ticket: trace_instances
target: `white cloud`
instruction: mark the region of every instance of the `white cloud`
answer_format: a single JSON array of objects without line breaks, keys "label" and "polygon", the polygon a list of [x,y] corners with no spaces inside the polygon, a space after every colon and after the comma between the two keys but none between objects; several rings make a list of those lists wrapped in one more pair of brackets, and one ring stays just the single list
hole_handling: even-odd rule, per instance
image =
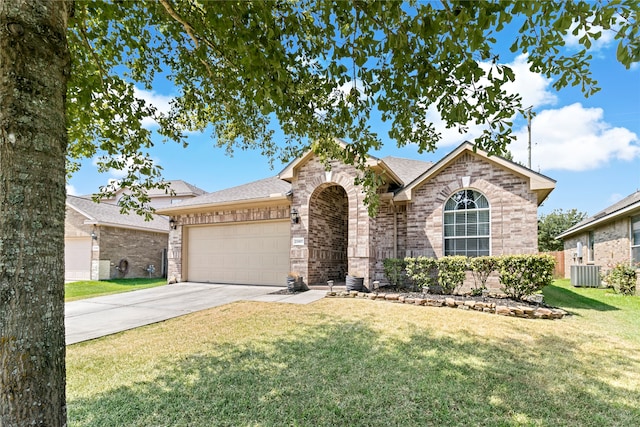
[{"label": "white cloud", "polygon": [[78,193],[76,189],[73,185],[67,184],[66,185],[66,191],[67,195],[78,195]]},{"label": "white cloud", "polygon": [[[613,126],[604,121],[602,108],[585,108],[579,102],[559,109],[550,109],[541,111],[532,120],[532,169],[582,171],[599,168],[614,160],[631,161],[640,157],[640,142],[637,135],[625,128]],[[516,161],[526,164],[528,157],[528,136],[526,126],[514,132],[518,140],[509,147]]]},{"label": "white cloud", "polygon": [[529,106],[534,106],[534,109],[544,106],[553,105],[557,103],[558,99],[554,89],[550,88],[552,80],[540,74],[530,71],[528,61],[527,63],[528,55],[522,54],[515,58],[513,62],[505,65],[509,66],[514,71],[515,77],[515,81],[503,85],[508,94],[520,94],[522,98],[522,104],[525,108]]},{"label": "white cloud", "polygon": [[[601,31],[601,36],[596,40],[592,38],[591,39],[592,44],[588,51],[595,52],[605,49],[610,46],[615,41],[616,29],[605,30],[600,26],[592,26],[589,32],[593,34]],[[577,35],[573,35],[573,32],[577,25],[576,23],[569,29],[569,33],[564,38],[566,48],[567,47],[576,50],[584,48],[579,41],[586,33],[584,30],[580,30]]]},{"label": "white cloud", "polygon": [[[510,67],[513,71],[515,76],[515,80],[504,85],[504,88],[508,94],[520,94],[522,98],[522,104],[525,108],[529,106],[534,106],[534,110],[540,107],[554,105],[559,101],[553,89],[551,88],[552,80],[541,75],[530,71],[527,61],[527,55],[521,54],[510,63],[504,64]],[[444,122],[433,104],[428,110],[426,120],[433,123],[435,127],[442,135],[442,140],[440,145],[445,146],[457,145],[466,140],[470,141],[481,135],[485,125],[467,124],[468,130],[463,134],[459,133],[457,128],[453,128],[447,129]],[[481,63],[480,65],[485,71],[489,71],[490,63]],[[488,84],[486,79],[479,82],[482,86]]]},{"label": "white cloud", "polygon": [[[139,99],[144,100],[146,104],[155,107],[158,113],[168,113],[171,107],[170,103],[174,97],[159,94],[153,91],[148,91],[134,87],[134,96]],[[151,117],[145,117],[142,122],[143,127],[147,128],[157,126],[157,122]]]}]

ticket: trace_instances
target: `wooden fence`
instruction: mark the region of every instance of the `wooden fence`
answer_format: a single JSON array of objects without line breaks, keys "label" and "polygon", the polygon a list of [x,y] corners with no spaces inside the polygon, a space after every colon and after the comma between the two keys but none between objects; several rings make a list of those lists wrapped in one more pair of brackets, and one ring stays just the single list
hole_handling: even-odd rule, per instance
[{"label": "wooden fence", "polygon": [[553,252],[543,252],[546,254],[550,255],[554,257],[556,261],[554,274],[554,278],[565,278],[565,251],[555,251]]}]

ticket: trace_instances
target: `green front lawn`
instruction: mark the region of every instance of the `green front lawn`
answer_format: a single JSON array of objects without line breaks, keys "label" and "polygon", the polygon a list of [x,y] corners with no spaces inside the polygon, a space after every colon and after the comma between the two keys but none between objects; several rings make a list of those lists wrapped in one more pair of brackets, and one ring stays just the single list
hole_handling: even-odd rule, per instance
[{"label": "green front lawn", "polygon": [[100,281],[82,281],[67,283],[65,285],[65,302],[99,296],[131,291],[154,287],[164,285],[168,282],[163,278],[154,278],[150,279],[146,278],[139,278],[137,279],[116,279]]},{"label": "green front lawn", "polygon": [[67,347],[69,426],[282,426],[422,426],[426,425],[545,426],[640,426],[640,297],[619,297],[606,290],[574,289],[562,281],[544,290],[547,298],[573,314],[562,320],[529,320],[467,311],[355,299],[325,299],[306,306],[253,302],[238,302],[88,342]]}]

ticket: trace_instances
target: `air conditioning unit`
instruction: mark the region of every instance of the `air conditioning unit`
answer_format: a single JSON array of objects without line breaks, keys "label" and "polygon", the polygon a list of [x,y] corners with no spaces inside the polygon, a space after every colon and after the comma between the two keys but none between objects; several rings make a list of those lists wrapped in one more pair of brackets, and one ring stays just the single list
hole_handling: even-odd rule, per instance
[{"label": "air conditioning unit", "polygon": [[601,285],[600,266],[592,265],[572,265],[570,271],[570,275],[571,285],[578,287],[600,287]]}]

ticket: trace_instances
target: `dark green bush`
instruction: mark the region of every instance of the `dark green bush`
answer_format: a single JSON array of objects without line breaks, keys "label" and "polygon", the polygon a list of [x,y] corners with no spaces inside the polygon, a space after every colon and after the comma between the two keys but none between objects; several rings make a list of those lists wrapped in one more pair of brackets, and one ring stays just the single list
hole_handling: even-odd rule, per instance
[{"label": "dark green bush", "polygon": [[391,285],[397,287],[404,287],[406,284],[406,263],[404,259],[393,258],[383,259],[383,264],[384,272],[385,276]]},{"label": "dark green bush", "polygon": [[441,288],[443,293],[449,295],[454,293],[455,289],[463,283],[465,279],[468,262],[468,258],[464,256],[446,256],[437,260],[438,272],[437,281]]},{"label": "dark green bush", "polygon": [[553,282],[553,274],[555,266],[555,260],[552,256],[543,254],[544,255],[517,255],[500,257],[499,262],[499,267],[500,281],[503,291],[510,297],[517,299],[521,299],[534,293]]},{"label": "dark green bush", "polygon": [[469,266],[473,274],[475,285],[475,289],[471,291],[474,294],[481,294],[482,290],[486,290],[486,283],[490,274],[498,269],[499,258],[490,256],[473,257],[469,259]]},{"label": "dark green bush", "polygon": [[422,256],[415,258],[409,257],[405,258],[407,276],[411,281],[415,289],[420,289],[432,286],[435,282],[435,278],[437,277],[437,268],[438,264],[436,259]]},{"label": "dark green bush", "polygon": [[636,290],[637,274],[634,268],[628,265],[622,264],[618,264],[604,276],[604,281],[617,292],[618,292],[624,295],[634,295]]}]

